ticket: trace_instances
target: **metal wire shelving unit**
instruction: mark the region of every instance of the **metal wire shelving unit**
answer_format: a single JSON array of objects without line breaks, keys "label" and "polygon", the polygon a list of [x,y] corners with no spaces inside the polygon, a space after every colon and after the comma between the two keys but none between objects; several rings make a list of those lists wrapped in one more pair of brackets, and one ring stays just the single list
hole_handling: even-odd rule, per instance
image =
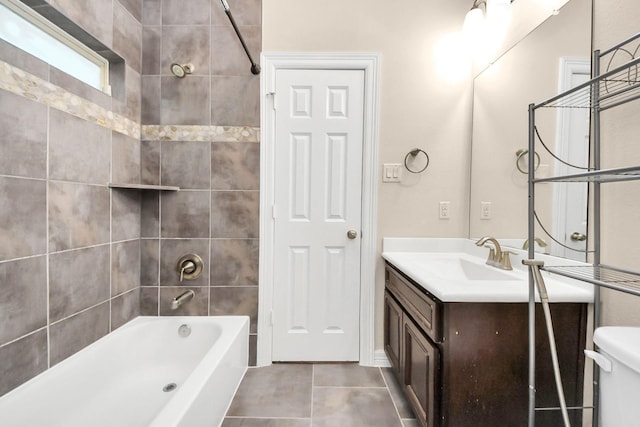
[{"label": "metal wire shelving unit", "polygon": [[[531,242],[535,237],[536,216],[535,211],[535,184],[553,182],[586,182],[590,184],[590,196],[593,202],[592,225],[591,230],[592,264],[583,266],[546,266],[541,268],[552,273],[594,284],[594,328],[599,326],[600,310],[600,287],[640,296],[640,272],[626,270],[601,263],[601,188],[601,184],[640,180],[640,165],[608,169],[601,169],[601,112],[640,99],[640,56],[640,33],[639,33],[605,51],[594,50],[592,59],[593,79],[538,104],[529,104],[529,153],[534,153],[536,146],[536,111],[543,108],[585,108],[590,110],[591,124],[591,167],[589,171],[569,175],[540,178],[535,177],[534,156],[529,156],[528,203],[528,237]],[[535,427],[535,285],[532,272],[529,272],[529,427]],[[596,365],[594,371],[593,418],[593,426],[598,427],[599,411],[598,407],[599,397],[598,387],[599,373]],[[613,58],[621,52],[631,58],[626,64],[612,68]],[[534,249],[532,244],[527,255],[530,260],[536,259]],[[607,71],[601,72],[602,64],[606,64]]]}]

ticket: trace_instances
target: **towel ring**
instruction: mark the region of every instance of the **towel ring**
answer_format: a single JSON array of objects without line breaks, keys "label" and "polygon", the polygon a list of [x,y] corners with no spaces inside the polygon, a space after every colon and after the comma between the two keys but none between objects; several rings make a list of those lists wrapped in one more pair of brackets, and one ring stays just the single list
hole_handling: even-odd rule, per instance
[{"label": "towel ring", "polygon": [[[527,170],[523,170],[520,166],[520,162],[523,157],[529,153],[529,150],[523,150],[521,149],[516,152],[517,159],[516,160],[516,166],[519,172],[523,174],[528,175],[528,171]],[[538,170],[538,169],[540,165],[540,157],[538,153],[534,151],[534,153],[536,161],[534,167],[534,171]]]},{"label": "towel ring", "polygon": [[[429,165],[430,160],[428,155],[424,150],[417,148],[415,148],[406,155],[404,159],[404,165],[407,170],[412,173],[417,174],[421,173],[425,171]],[[408,162],[409,156],[410,156],[415,159],[420,153],[424,154],[424,155],[426,159],[426,163],[422,169],[418,170],[414,170],[410,168],[407,162]]]}]

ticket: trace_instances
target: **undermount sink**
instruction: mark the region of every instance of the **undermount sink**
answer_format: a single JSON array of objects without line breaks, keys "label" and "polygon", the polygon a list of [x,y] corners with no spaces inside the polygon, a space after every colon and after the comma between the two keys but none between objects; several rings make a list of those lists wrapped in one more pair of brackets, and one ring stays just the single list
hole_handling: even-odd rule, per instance
[{"label": "undermount sink", "polygon": [[500,270],[485,264],[484,265],[471,262],[465,259],[458,259],[460,266],[465,275],[468,280],[515,280],[514,276]]},{"label": "undermount sink", "polygon": [[434,274],[444,279],[478,281],[512,281],[525,278],[519,278],[514,274],[483,263],[476,262],[460,257],[435,257],[427,264],[429,269],[432,269]]}]

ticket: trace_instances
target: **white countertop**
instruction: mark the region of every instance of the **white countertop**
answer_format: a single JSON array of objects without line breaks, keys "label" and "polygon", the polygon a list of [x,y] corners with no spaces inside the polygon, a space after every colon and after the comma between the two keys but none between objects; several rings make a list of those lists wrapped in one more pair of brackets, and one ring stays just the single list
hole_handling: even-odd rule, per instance
[{"label": "white countertop", "polygon": [[[443,302],[527,302],[529,297],[528,273],[520,261],[528,257],[526,251],[507,248],[517,254],[511,255],[513,270],[508,271],[484,265],[489,249],[476,246],[473,240],[466,239],[418,238],[384,238],[382,257]],[[550,302],[572,302],[589,303],[593,302],[593,286],[587,283],[542,272],[548,292]],[[546,255],[536,254],[536,259],[543,259],[547,265],[581,265],[581,263]]]}]

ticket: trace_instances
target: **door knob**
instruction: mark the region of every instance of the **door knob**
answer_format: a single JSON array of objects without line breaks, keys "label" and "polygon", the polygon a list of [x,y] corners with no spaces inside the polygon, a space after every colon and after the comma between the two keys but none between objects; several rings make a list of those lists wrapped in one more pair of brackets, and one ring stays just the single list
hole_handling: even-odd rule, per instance
[{"label": "door knob", "polygon": [[571,240],[574,241],[585,241],[587,238],[587,236],[579,232],[573,232],[570,236]]},{"label": "door knob", "polygon": [[357,231],[353,230],[349,230],[348,232],[347,230],[347,237],[350,239],[354,239],[356,238],[358,234]]}]

